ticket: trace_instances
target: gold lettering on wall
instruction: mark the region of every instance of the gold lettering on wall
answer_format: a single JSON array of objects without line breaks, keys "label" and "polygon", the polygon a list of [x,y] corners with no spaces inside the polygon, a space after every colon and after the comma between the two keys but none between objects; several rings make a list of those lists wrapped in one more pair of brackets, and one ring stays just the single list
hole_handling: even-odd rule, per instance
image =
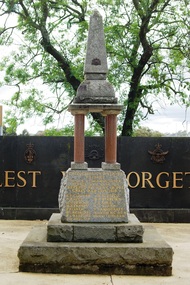
[{"label": "gold lettering on wall", "polygon": [[1,179],[0,188],[4,187],[5,188],[12,188],[16,187],[23,188],[27,186],[31,186],[32,188],[36,188],[37,186],[37,175],[41,175],[41,171],[35,171],[37,170],[31,171],[27,171],[21,170],[17,172],[16,172],[13,170],[7,170],[3,172],[4,175],[2,181]]},{"label": "gold lettering on wall", "polygon": [[[165,171],[158,173],[154,178],[152,173],[147,171],[142,172],[130,171],[126,176],[127,181],[130,189],[140,188],[144,189],[149,188],[153,189],[157,188],[164,189],[177,189],[190,188],[190,171],[182,172],[178,171],[169,172]],[[17,172],[13,170],[7,170],[2,172],[0,180],[0,188],[15,188],[13,187],[23,188],[28,186],[33,188],[37,188],[38,177],[43,173],[38,170],[32,170],[28,171],[20,170]],[[116,187],[117,181],[115,184],[112,173],[109,178],[111,182],[109,187],[112,192]],[[72,186],[75,191],[82,193],[84,190],[82,186],[76,184]],[[95,176],[91,182],[91,184],[89,189],[94,187],[95,192],[97,181]],[[63,177],[65,175],[65,171],[60,171]],[[93,191],[93,189],[90,190]]]},{"label": "gold lettering on wall", "polygon": [[23,184],[19,184],[19,183],[18,181],[17,186],[21,188],[26,186],[27,182],[26,179],[20,174],[25,174],[25,171],[19,171],[17,176],[18,178],[22,183]]},{"label": "gold lettering on wall", "polygon": [[[134,188],[138,187],[138,186],[140,183],[140,177],[138,173],[136,172],[130,172],[127,176],[128,185],[130,188]],[[130,182],[131,175],[135,175],[136,177],[136,184],[135,185],[131,185]]]},{"label": "gold lettering on wall", "polygon": [[160,182],[160,180],[161,176],[165,176],[164,175],[168,177],[169,177],[169,173],[167,172],[162,172],[158,174],[156,178],[156,183],[158,187],[164,189],[164,188],[168,188],[169,186],[169,181],[167,180],[165,181],[165,185],[161,185]]},{"label": "gold lettering on wall", "polygon": [[151,188],[155,188],[151,181],[152,175],[150,172],[142,172],[142,188],[146,188],[146,181],[147,183]]},{"label": "gold lettering on wall", "polygon": [[[13,181],[16,181],[15,180],[15,171],[5,171],[5,187],[15,187],[15,182],[14,184]],[[11,182],[8,181],[12,181],[12,182],[12,183]],[[8,184],[10,183],[12,184]]]},{"label": "gold lettering on wall", "polygon": [[[153,176],[150,172],[144,172],[138,173],[134,171],[128,173],[126,177],[128,184],[129,188],[133,189],[138,187],[143,189],[148,188],[152,188],[152,189],[156,188],[165,189],[169,188],[176,189],[180,189],[184,188],[184,182],[187,175],[190,175],[190,172],[170,172],[172,173],[166,172],[161,172],[157,174],[155,178]],[[190,185],[187,187],[190,188]],[[134,181],[133,183],[131,182]]]},{"label": "gold lettering on wall", "polygon": [[30,187],[34,188],[38,187],[36,185],[36,175],[40,175],[41,173],[41,171],[28,171],[28,174],[32,174],[32,186]]},{"label": "gold lettering on wall", "polygon": [[183,182],[183,177],[182,178],[183,172],[173,172],[173,186],[174,190],[176,188],[183,188],[183,183],[181,185],[177,185],[177,181],[179,181]]}]

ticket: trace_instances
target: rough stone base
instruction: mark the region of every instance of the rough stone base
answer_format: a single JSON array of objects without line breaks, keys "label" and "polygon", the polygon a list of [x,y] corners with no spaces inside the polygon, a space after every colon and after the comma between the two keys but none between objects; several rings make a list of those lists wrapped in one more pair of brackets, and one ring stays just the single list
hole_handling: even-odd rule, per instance
[{"label": "rough stone base", "polygon": [[145,275],[166,276],[170,276],[172,272],[172,266],[171,268],[173,252],[171,247],[163,240],[161,238],[153,227],[145,227],[144,239],[144,243],[101,243],[53,242],[47,242],[47,228],[45,227],[34,227],[22,244],[18,252],[18,256],[20,261],[19,270],[27,272],[59,273],[74,274],[106,274]]},{"label": "rough stone base", "polygon": [[128,223],[61,223],[61,214],[53,213],[48,223],[47,228],[47,241],[54,242],[63,242],[67,241],[72,242],[129,242],[143,242],[143,236],[144,230],[142,225],[139,221],[134,214],[128,214]]}]

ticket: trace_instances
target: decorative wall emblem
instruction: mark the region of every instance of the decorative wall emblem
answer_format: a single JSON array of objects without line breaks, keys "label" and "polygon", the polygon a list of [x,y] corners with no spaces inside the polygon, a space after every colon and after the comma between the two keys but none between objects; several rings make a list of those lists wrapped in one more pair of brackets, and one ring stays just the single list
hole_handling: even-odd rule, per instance
[{"label": "decorative wall emblem", "polygon": [[164,163],[165,159],[165,157],[168,153],[170,151],[163,151],[161,147],[162,147],[162,145],[158,143],[158,144],[155,145],[155,150],[151,151],[148,151],[148,152],[151,156],[151,161],[152,159],[153,163],[161,164]]},{"label": "decorative wall emblem", "polygon": [[103,149],[99,146],[95,144],[92,145],[91,144],[86,152],[88,153],[84,156],[87,158],[91,160],[98,160],[102,158],[103,158]]},{"label": "decorative wall emblem", "polygon": [[26,163],[30,164],[33,163],[36,158],[36,151],[34,149],[34,145],[30,143],[26,145],[27,147],[27,149],[25,151],[24,156]]}]

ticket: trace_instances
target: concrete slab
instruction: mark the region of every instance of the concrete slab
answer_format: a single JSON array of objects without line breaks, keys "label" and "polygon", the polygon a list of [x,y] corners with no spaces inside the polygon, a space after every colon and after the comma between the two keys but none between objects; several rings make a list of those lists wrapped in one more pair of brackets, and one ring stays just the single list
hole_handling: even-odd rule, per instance
[{"label": "concrete slab", "polygon": [[[32,227],[37,225],[44,226],[47,221],[37,221],[9,220],[0,220],[0,252],[1,256],[0,263],[0,267],[1,285],[8,285],[23,284],[27,281],[27,285],[64,285],[127,285],[172,285],[189,285],[190,275],[190,267],[189,263],[190,257],[190,224],[181,224],[167,223],[163,224],[155,223],[153,225],[162,236],[173,249],[174,251],[172,276],[168,277],[144,276],[134,276],[126,275],[128,276],[104,275],[96,275],[74,274],[76,275],[68,274],[55,274],[25,273],[17,271],[19,262],[17,255],[18,248],[32,228]],[[146,223],[142,225],[151,225]]]},{"label": "concrete slab", "polygon": [[18,254],[20,261],[19,271],[30,272],[61,273],[78,274],[76,273],[93,274],[117,274],[140,275],[148,275],[167,276],[171,275],[171,269],[173,253],[172,249],[160,236],[153,226],[147,226],[145,230],[143,243],[100,243],[58,242],[47,242],[47,227],[35,227],[29,234],[19,249]]}]

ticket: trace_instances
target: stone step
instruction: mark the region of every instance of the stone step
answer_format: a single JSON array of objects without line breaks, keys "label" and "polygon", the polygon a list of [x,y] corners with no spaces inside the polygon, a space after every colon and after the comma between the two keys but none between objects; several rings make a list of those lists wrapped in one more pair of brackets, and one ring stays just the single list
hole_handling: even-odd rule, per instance
[{"label": "stone step", "polygon": [[172,248],[164,241],[153,227],[145,227],[144,239],[143,243],[95,243],[73,242],[47,242],[47,226],[42,227],[36,227],[32,229],[28,236],[19,248],[18,255],[20,261],[19,270],[26,272],[58,273],[71,274],[108,274],[143,275],[170,276],[172,272],[172,266],[171,268],[173,252]]},{"label": "stone step", "polygon": [[73,242],[143,242],[143,236],[144,230],[142,225],[139,221],[134,214],[128,214],[128,223],[61,223],[61,215],[57,213],[53,213],[48,223],[47,228],[47,241],[54,242],[66,242],[64,241]]}]

